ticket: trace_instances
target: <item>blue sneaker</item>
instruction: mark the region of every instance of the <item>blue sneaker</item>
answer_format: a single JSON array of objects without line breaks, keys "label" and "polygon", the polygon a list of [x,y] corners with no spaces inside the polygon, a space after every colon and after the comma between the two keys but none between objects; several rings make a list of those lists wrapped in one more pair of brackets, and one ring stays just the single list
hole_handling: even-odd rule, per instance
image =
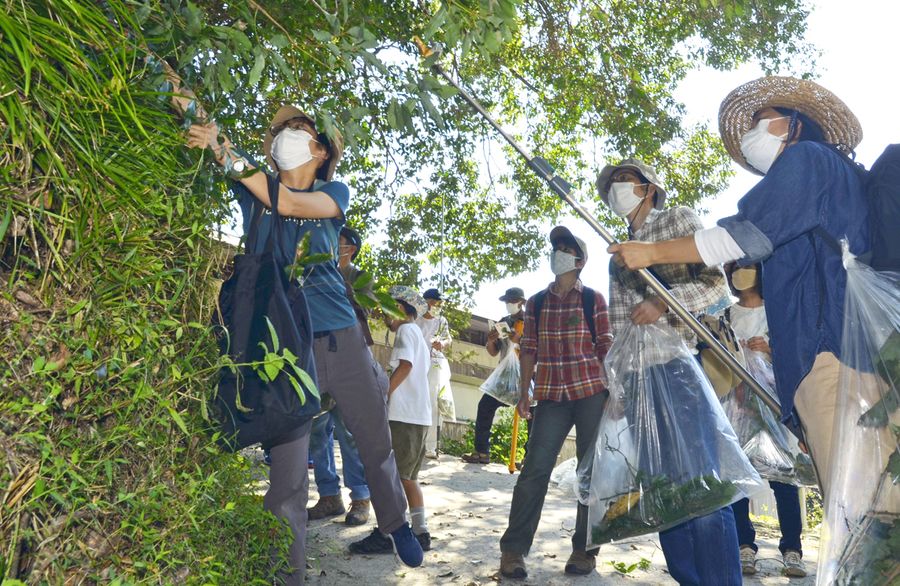
[{"label": "blue sneaker", "polygon": [[424,557],[422,546],[419,541],[413,533],[408,523],[405,523],[390,534],[393,541],[395,550],[403,563],[410,567],[418,567],[422,564]]}]

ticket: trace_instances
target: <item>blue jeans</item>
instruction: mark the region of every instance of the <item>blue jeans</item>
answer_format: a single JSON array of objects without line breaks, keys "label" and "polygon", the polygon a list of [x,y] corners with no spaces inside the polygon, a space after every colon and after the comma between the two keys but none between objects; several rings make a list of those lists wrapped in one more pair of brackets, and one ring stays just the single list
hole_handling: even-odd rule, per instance
[{"label": "blue jeans", "polygon": [[[769,482],[774,493],[781,534],[779,548],[782,554],[789,550],[796,551],[802,555],[801,539],[802,521],[798,487],[774,481]],[[755,541],[755,530],[749,516],[749,500],[745,498],[732,504],[738,535],[738,541],[741,546],[749,546],[755,551],[759,551]]]},{"label": "blue jeans", "polygon": [[696,518],[659,533],[659,538],[670,575],[682,585],[699,586],[741,586],[742,580],[739,549],[733,511],[729,505],[708,515]]},{"label": "blue jeans", "polygon": [[342,458],[344,482],[348,489],[352,500],[370,499],[370,492],[366,480],[364,468],[359,455],[355,441],[343,422],[339,409],[336,407],[329,412],[314,420],[310,440],[309,452],[314,464],[314,477],[320,497],[340,495],[340,478],[337,473],[334,455],[334,438],[338,440]]}]

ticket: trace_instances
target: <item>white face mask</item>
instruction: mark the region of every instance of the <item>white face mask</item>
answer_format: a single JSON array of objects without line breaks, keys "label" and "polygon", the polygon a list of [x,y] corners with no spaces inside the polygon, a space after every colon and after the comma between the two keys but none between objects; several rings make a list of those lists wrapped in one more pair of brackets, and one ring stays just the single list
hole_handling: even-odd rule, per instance
[{"label": "white face mask", "polygon": [[286,128],[276,135],[272,144],[272,157],[280,170],[285,171],[297,168],[316,158],[310,150],[310,144],[313,140],[312,134],[304,130]]},{"label": "white face mask", "polygon": [[[615,182],[610,185],[610,189],[608,197],[610,207],[615,214],[623,218],[628,216],[645,198],[634,195],[634,189],[636,185],[630,182]],[[643,186],[648,184],[639,184]]]},{"label": "white face mask", "polygon": [[512,303],[506,302],[506,310],[509,315],[513,315],[517,314],[520,310],[520,303]]},{"label": "white face mask", "polygon": [[437,306],[432,306],[429,310],[430,315],[435,318],[439,317],[441,314],[442,308],[443,307],[435,305]]},{"label": "white face mask", "polygon": [[775,119],[761,119],[754,128],[747,132],[741,139],[741,151],[748,163],[763,174],[767,173],[777,157],[787,135],[775,136],[768,132],[769,124],[773,121],[788,117],[783,116]]},{"label": "white face mask", "polygon": [[550,261],[550,268],[554,275],[559,275],[564,274],[576,269],[577,258],[572,254],[562,251],[556,250],[551,254]]}]

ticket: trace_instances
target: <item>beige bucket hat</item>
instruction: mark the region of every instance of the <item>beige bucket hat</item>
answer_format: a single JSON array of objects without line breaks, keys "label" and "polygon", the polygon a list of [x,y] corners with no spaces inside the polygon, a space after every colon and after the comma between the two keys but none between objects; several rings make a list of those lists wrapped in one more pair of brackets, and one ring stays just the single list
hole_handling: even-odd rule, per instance
[{"label": "beige bucket hat", "polygon": [[612,175],[617,171],[621,169],[629,169],[638,173],[648,180],[647,181],[655,186],[657,194],[655,208],[661,210],[663,209],[667,195],[665,188],[653,168],[637,158],[629,158],[616,165],[606,165],[601,171],[597,178],[596,185],[599,194],[604,203],[609,205],[608,198]]},{"label": "beige bucket hat", "polygon": [[[272,142],[274,138],[272,129],[289,120],[296,118],[303,118],[309,121],[315,127],[315,119],[298,108],[291,105],[283,105],[277,111],[264,133],[263,150],[269,165],[273,169],[278,169],[271,155]],[[325,166],[319,172],[320,178],[326,181],[331,181],[337,166],[342,156],[344,143],[342,134],[335,128],[332,136],[327,136],[330,146],[331,155]]]},{"label": "beige bucket hat", "polygon": [[844,102],[831,92],[813,81],[783,76],[767,76],[746,83],[733,90],[723,101],[719,110],[719,131],[727,152],[739,165],[758,175],[762,174],[748,163],[741,152],[740,145],[742,136],[750,130],[754,114],[763,108],[780,107],[795,110],[808,117],[821,127],[826,141],[849,153],[859,144],[863,136],[862,129],[858,119]]}]

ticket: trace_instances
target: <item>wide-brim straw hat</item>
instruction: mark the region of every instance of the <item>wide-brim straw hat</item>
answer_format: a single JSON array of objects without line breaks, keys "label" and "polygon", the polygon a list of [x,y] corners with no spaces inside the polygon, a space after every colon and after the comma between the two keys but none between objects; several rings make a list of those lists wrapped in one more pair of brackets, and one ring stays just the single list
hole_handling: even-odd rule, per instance
[{"label": "wide-brim straw hat", "polygon": [[601,171],[596,182],[596,186],[599,194],[604,203],[609,205],[608,198],[612,175],[617,171],[621,169],[628,169],[636,172],[643,176],[646,180],[654,186],[657,194],[655,208],[659,210],[663,210],[667,194],[665,188],[653,168],[637,158],[629,158],[616,165],[606,165]]},{"label": "wide-brim straw hat", "polygon": [[786,108],[800,112],[820,126],[826,141],[849,153],[859,144],[863,136],[861,125],[849,107],[833,93],[813,81],[783,76],[767,76],[746,83],[733,90],[723,101],[719,110],[719,131],[727,152],[739,165],[758,175],[763,175],[748,163],[741,151],[741,138],[751,129],[753,116],[763,108]]},{"label": "wide-brim straw hat", "polygon": [[[279,108],[264,133],[263,151],[271,168],[277,170],[277,166],[271,155],[272,142],[274,138],[271,129],[289,120],[296,118],[303,118],[307,120],[316,128],[315,119],[298,108],[291,105],[284,105]],[[330,157],[324,169],[323,177],[325,181],[331,181],[334,175],[335,170],[342,156],[344,144],[342,134],[335,128],[328,137],[330,145]]]}]

